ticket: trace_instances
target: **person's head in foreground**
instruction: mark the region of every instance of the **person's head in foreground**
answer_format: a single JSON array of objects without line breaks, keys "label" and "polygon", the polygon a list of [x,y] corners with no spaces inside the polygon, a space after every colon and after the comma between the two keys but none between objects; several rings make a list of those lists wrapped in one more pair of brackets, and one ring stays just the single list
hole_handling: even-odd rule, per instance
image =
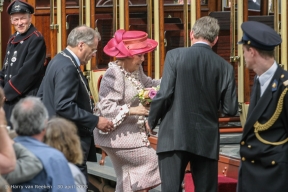
[{"label": "person's head in foreground", "polygon": [[48,121],[47,125],[46,132],[44,139],[44,142],[50,146],[57,149],[62,152],[68,161],[69,162],[75,164],[82,164],[83,160],[83,155],[79,136],[77,134],[77,129],[75,125],[75,124],[70,121],[63,118],[61,118],[55,117]]},{"label": "person's head in foreground", "polygon": [[48,112],[46,108],[39,98],[37,97],[30,96],[20,100],[15,106],[13,109],[12,114],[10,119],[14,129],[19,136],[34,136],[36,135],[45,133],[45,129],[47,124],[48,118]]}]

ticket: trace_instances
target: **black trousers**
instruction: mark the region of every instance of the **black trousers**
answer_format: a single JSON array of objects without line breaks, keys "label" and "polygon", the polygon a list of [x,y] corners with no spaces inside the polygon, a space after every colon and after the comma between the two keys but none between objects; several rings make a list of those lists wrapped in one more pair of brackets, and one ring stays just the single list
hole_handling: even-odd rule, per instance
[{"label": "black trousers", "polygon": [[182,192],[182,182],[184,178],[185,170],[187,166],[188,162],[190,162],[190,166],[191,172],[193,179],[195,188],[195,192],[217,192],[218,186],[218,161],[214,159],[211,159],[193,154],[188,152],[182,151],[172,151],[166,152],[158,153],[158,157],[160,173],[161,181],[162,181],[161,186],[161,190],[167,192]]},{"label": "black trousers", "polygon": [[86,136],[80,135],[81,145],[83,152],[83,163],[81,165],[77,165],[78,167],[85,176],[87,180],[87,184],[88,182],[88,178],[87,167],[86,162],[89,161],[97,162],[96,152],[96,148],[94,144],[94,141],[93,136],[90,135]]}]

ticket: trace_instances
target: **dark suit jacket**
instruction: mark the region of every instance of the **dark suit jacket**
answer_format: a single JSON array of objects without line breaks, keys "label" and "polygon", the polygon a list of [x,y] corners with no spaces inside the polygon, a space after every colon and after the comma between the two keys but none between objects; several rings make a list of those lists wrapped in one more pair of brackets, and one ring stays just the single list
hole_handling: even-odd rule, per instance
[{"label": "dark suit jacket", "polygon": [[179,48],[169,51],[166,56],[165,62],[164,71],[159,91],[156,96],[152,101],[148,121],[151,128],[155,127],[159,119],[161,120],[158,136],[157,153],[178,150],[185,151],[213,159],[218,159],[219,147],[218,112],[219,106],[222,106],[223,113],[230,115],[235,115],[237,111],[237,104],[235,82],[233,69],[232,65],[227,62],[222,58],[212,51],[211,47],[202,43],[198,43],[188,48]]},{"label": "dark suit jacket", "polygon": [[[77,125],[80,137],[84,136],[91,135],[98,122],[98,117],[92,114],[92,110],[90,104],[90,98],[86,90],[86,88],[89,90],[88,84],[86,78],[82,74],[74,58],[69,51],[65,49],[63,52],[69,56],[73,60],[77,67],[77,70],[69,58],[65,57],[60,53],[55,56],[50,62],[48,66],[44,77],[38,93],[37,95],[42,98],[43,103],[47,107],[50,117],[57,116],[63,117],[72,121]],[[84,81],[85,87],[79,76],[79,74],[81,75]]]},{"label": "dark suit jacket", "polygon": [[[254,131],[254,125],[256,121],[258,121],[263,124],[269,120],[275,112],[280,95],[286,87],[282,83],[288,79],[288,72],[283,70],[281,67],[278,67],[271,81],[262,96],[255,106],[255,86],[253,86],[249,109],[245,126],[244,127],[240,150],[241,159],[244,158],[240,169],[238,185],[239,192],[244,191],[288,191],[288,186],[286,182],[288,178],[288,143],[276,146],[263,143],[256,138]],[[282,112],[277,120],[268,130],[259,132],[259,135],[266,140],[272,142],[282,141],[288,137],[288,94],[286,93],[284,100]],[[266,183],[270,185],[262,185]]]}]

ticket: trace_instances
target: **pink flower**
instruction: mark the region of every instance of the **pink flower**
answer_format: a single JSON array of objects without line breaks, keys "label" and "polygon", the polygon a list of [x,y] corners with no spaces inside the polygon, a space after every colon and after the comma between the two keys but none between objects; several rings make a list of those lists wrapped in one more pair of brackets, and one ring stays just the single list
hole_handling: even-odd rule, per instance
[{"label": "pink flower", "polygon": [[152,99],[156,96],[157,92],[155,89],[150,89],[149,92],[149,97]]}]

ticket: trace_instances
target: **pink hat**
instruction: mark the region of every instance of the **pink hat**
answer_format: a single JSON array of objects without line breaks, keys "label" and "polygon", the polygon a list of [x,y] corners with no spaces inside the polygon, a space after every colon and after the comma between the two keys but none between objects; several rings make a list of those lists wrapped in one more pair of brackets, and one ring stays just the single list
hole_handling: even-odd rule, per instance
[{"label": "pink hat", "polygon": [[104,52],[108,55],[113,57],[120,58],[130,57],[134,55],[139,54],[147,53],[153,50],[157,47],[158,43],[155,40],[147,38],[148,34],[142,31],[126,31],[122,29],[118,29],[115,33],[114,37],[110,40],[104,48]]}]

